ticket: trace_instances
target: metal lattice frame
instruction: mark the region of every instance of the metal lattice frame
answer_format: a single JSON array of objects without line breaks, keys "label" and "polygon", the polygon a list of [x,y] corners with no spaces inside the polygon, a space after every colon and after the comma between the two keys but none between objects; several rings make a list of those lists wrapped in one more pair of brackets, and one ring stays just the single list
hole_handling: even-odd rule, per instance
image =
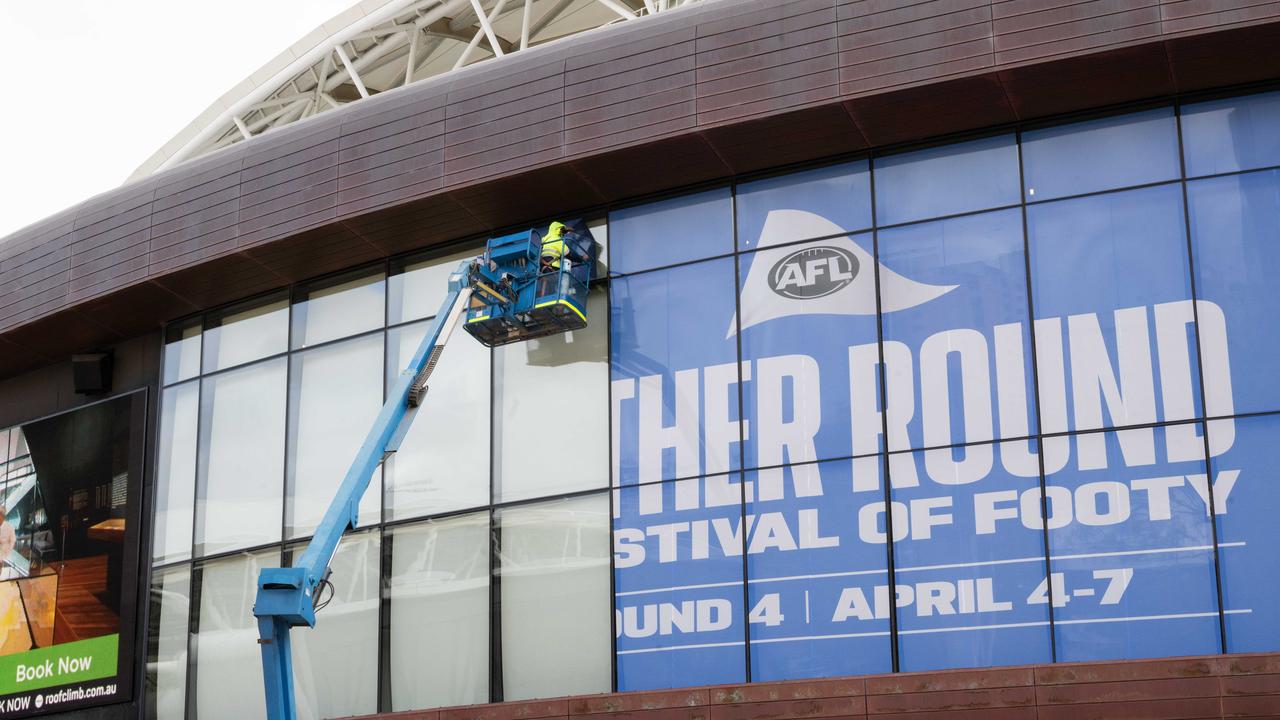
[{"label": "metal lattice frame", "polygon": [[389,90],[493,58],[497,58],[578,33],[674,9],[700,0],[391,0],[377,10],[362,17],[309,49],[302,49],[297,58],[268,80],[228,103],[224,111],[210,122],[193,124],[169,144],[175,149],[160,151],[134,173],[136,178],[289,124]]}]

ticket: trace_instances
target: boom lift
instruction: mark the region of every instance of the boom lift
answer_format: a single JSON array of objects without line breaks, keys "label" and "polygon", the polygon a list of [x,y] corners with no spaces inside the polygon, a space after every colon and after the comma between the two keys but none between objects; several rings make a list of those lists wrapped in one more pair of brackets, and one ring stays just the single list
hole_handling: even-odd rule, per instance
[{"label": "boom lift", "polygon": [[537,338],[586,327],[588,287],[595,271],[598,246],[582,221],[573,221],[562,238],[564,250],[558,263],[541,263],[543,233],[536,228],[488,240],[484,255],[462,262],[449,278],[448,292],[432,324],[410,362],[388,390],[386,400],[308,545],[292,567],[262,569],[253,610],[258,622],[268,720],[296,720],[296,709],[289,630],[299,626],[314,627],[324,586],[329,584],[330,564],[343,534],[357,525],[359,503],[376,468],[398,449],[425,397],[428,381],[458,321],[465,315],[464,329],[481,343],[490,347]]}]

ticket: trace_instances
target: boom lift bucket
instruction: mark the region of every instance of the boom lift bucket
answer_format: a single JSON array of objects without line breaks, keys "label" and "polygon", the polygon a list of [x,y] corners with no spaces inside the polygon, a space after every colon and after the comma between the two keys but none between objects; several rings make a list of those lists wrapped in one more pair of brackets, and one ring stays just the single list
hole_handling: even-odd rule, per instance
[{"label": "boom lift bucket", "polygon": [[557,264],[542,262],[540,258],[545,231],[530,229],[489,240],[484,254],[473,267],[472,278],[473,292],[464,327],[478,341],[490,347],[537,338],[582,328],[587,324],[587,292],[595,270],[598,246],[582,220],[564,223],[569,228],[562,237],[564,250]]}]

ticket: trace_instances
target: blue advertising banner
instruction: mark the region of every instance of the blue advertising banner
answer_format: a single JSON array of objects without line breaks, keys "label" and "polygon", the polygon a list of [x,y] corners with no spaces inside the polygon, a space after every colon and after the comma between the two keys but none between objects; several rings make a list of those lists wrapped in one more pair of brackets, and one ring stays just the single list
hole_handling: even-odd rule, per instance
[{"label": "blue advertising banner", "polygon": [[[1280,649],[1280,610],[1271,603],[1279,544],[1267,518],[1279,502],[1280,419],[1234,419],[1238,407],[1275,412],[1274,331],[1254,321],[1274,311],[1276,174],[1189,183],[1189,209],[1180,182],[1000,209],[1006,197],[961,196],[972,214],[942,218],[909,190],[922,171],[1017,177],[1016,146],[1005,136],[964,146],[954,163],[936,149],[884,163],[891,181],[873,204],[866,162],[835,167],[738,187],[737,254],[611,280],[614,536],[618,670],[620,690],[887,672],[963,667]],[[1138,114],[1131,129],[1118,120],[1044,135],[1036,152],[1070,153],[1073,138],[1119,137],[1151,125],[1168,131],[1171,113]],[[1111,158],[1108,172],[1124,179],[1173,150],[1160,138],[1141,151]],[[1070,179],[1045,164],[1036,182],[1070,196]],[[868,232],[870,207],[912,222]],[[644,209],[631,209],[629,221],[642,228]],[[1193,295],[1193,253],[1202,292]],[[643,242],[614,232],[613,243]]]}]

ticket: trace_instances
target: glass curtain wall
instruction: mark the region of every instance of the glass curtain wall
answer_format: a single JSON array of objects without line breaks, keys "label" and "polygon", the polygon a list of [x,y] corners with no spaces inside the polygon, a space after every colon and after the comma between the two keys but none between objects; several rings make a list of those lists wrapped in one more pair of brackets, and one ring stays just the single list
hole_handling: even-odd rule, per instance
[{"label": "glass curtain wall", "polygon": [[[375,473],[360,506],[360,529],[344,539],[333,562],[334,594],[316,630],[295,634],[294,661],[300,716],[319,718],[611,689],[608,445],[608,293],[601,287],[592,295],[590,328],[492,352],[459,330],[432,378],[431,391],[399,452]],[[311,282],[175,324],[166,330],[157,475],[148,702],[150,717],[224,717],[226,697],[244,698],[233,712],[248,719],[262,716],[261,675],[250,608],[258,568],[292,560],[305,546],[393,382],[422,340],[444,298],[448,275],[483,246],[470,244],[452,250],[414,255]],[[577,633],[588,652],[534,673],[514,660],[546,653],[549,629],[577,625],[583,616],[593,619]],[[503,611],[546,584],[558,584],[574,601],[561,608],[539,605],[541,631],[518,632],[517,624],[534,620],[517,614],[503,626]],[[590,223],[598,241],[606,241],[604,221]]]},{"label": "glass curtain wall", "polygon": [[[1279,548],[1267,511],[1280,501],[1280,387],[1273,377],[1280,351],[1271,315],[1280,298],[1280,92],[1162,106],[1071,123],[1050,123],[758,178],[609,211],[610,274],[592,297],[587,331],[489,351],[466,339],[445,355],[413,435],[377,478],[362,510],[371,528],[344,548],[343,620],[314,630],[316,653],[297,683],[319,716],[579,693],[1041,662],[1280,650],[1280,612],[1272,606]],[[449,270],[473,249],[447,256],[405,257],[169,327],[164,361],[149,687],[155,708],[185,707],[190,718],[228,679],[202,665],[235,632],[225,596],[204,597],[209,572],[227,572],[252,585],[249,569],[301,546],[340,471],[347,416],[355,436],[436,312]],[[331,684],[321,649],[331,642],[377,660],[375,693],[321,691]]]}]

